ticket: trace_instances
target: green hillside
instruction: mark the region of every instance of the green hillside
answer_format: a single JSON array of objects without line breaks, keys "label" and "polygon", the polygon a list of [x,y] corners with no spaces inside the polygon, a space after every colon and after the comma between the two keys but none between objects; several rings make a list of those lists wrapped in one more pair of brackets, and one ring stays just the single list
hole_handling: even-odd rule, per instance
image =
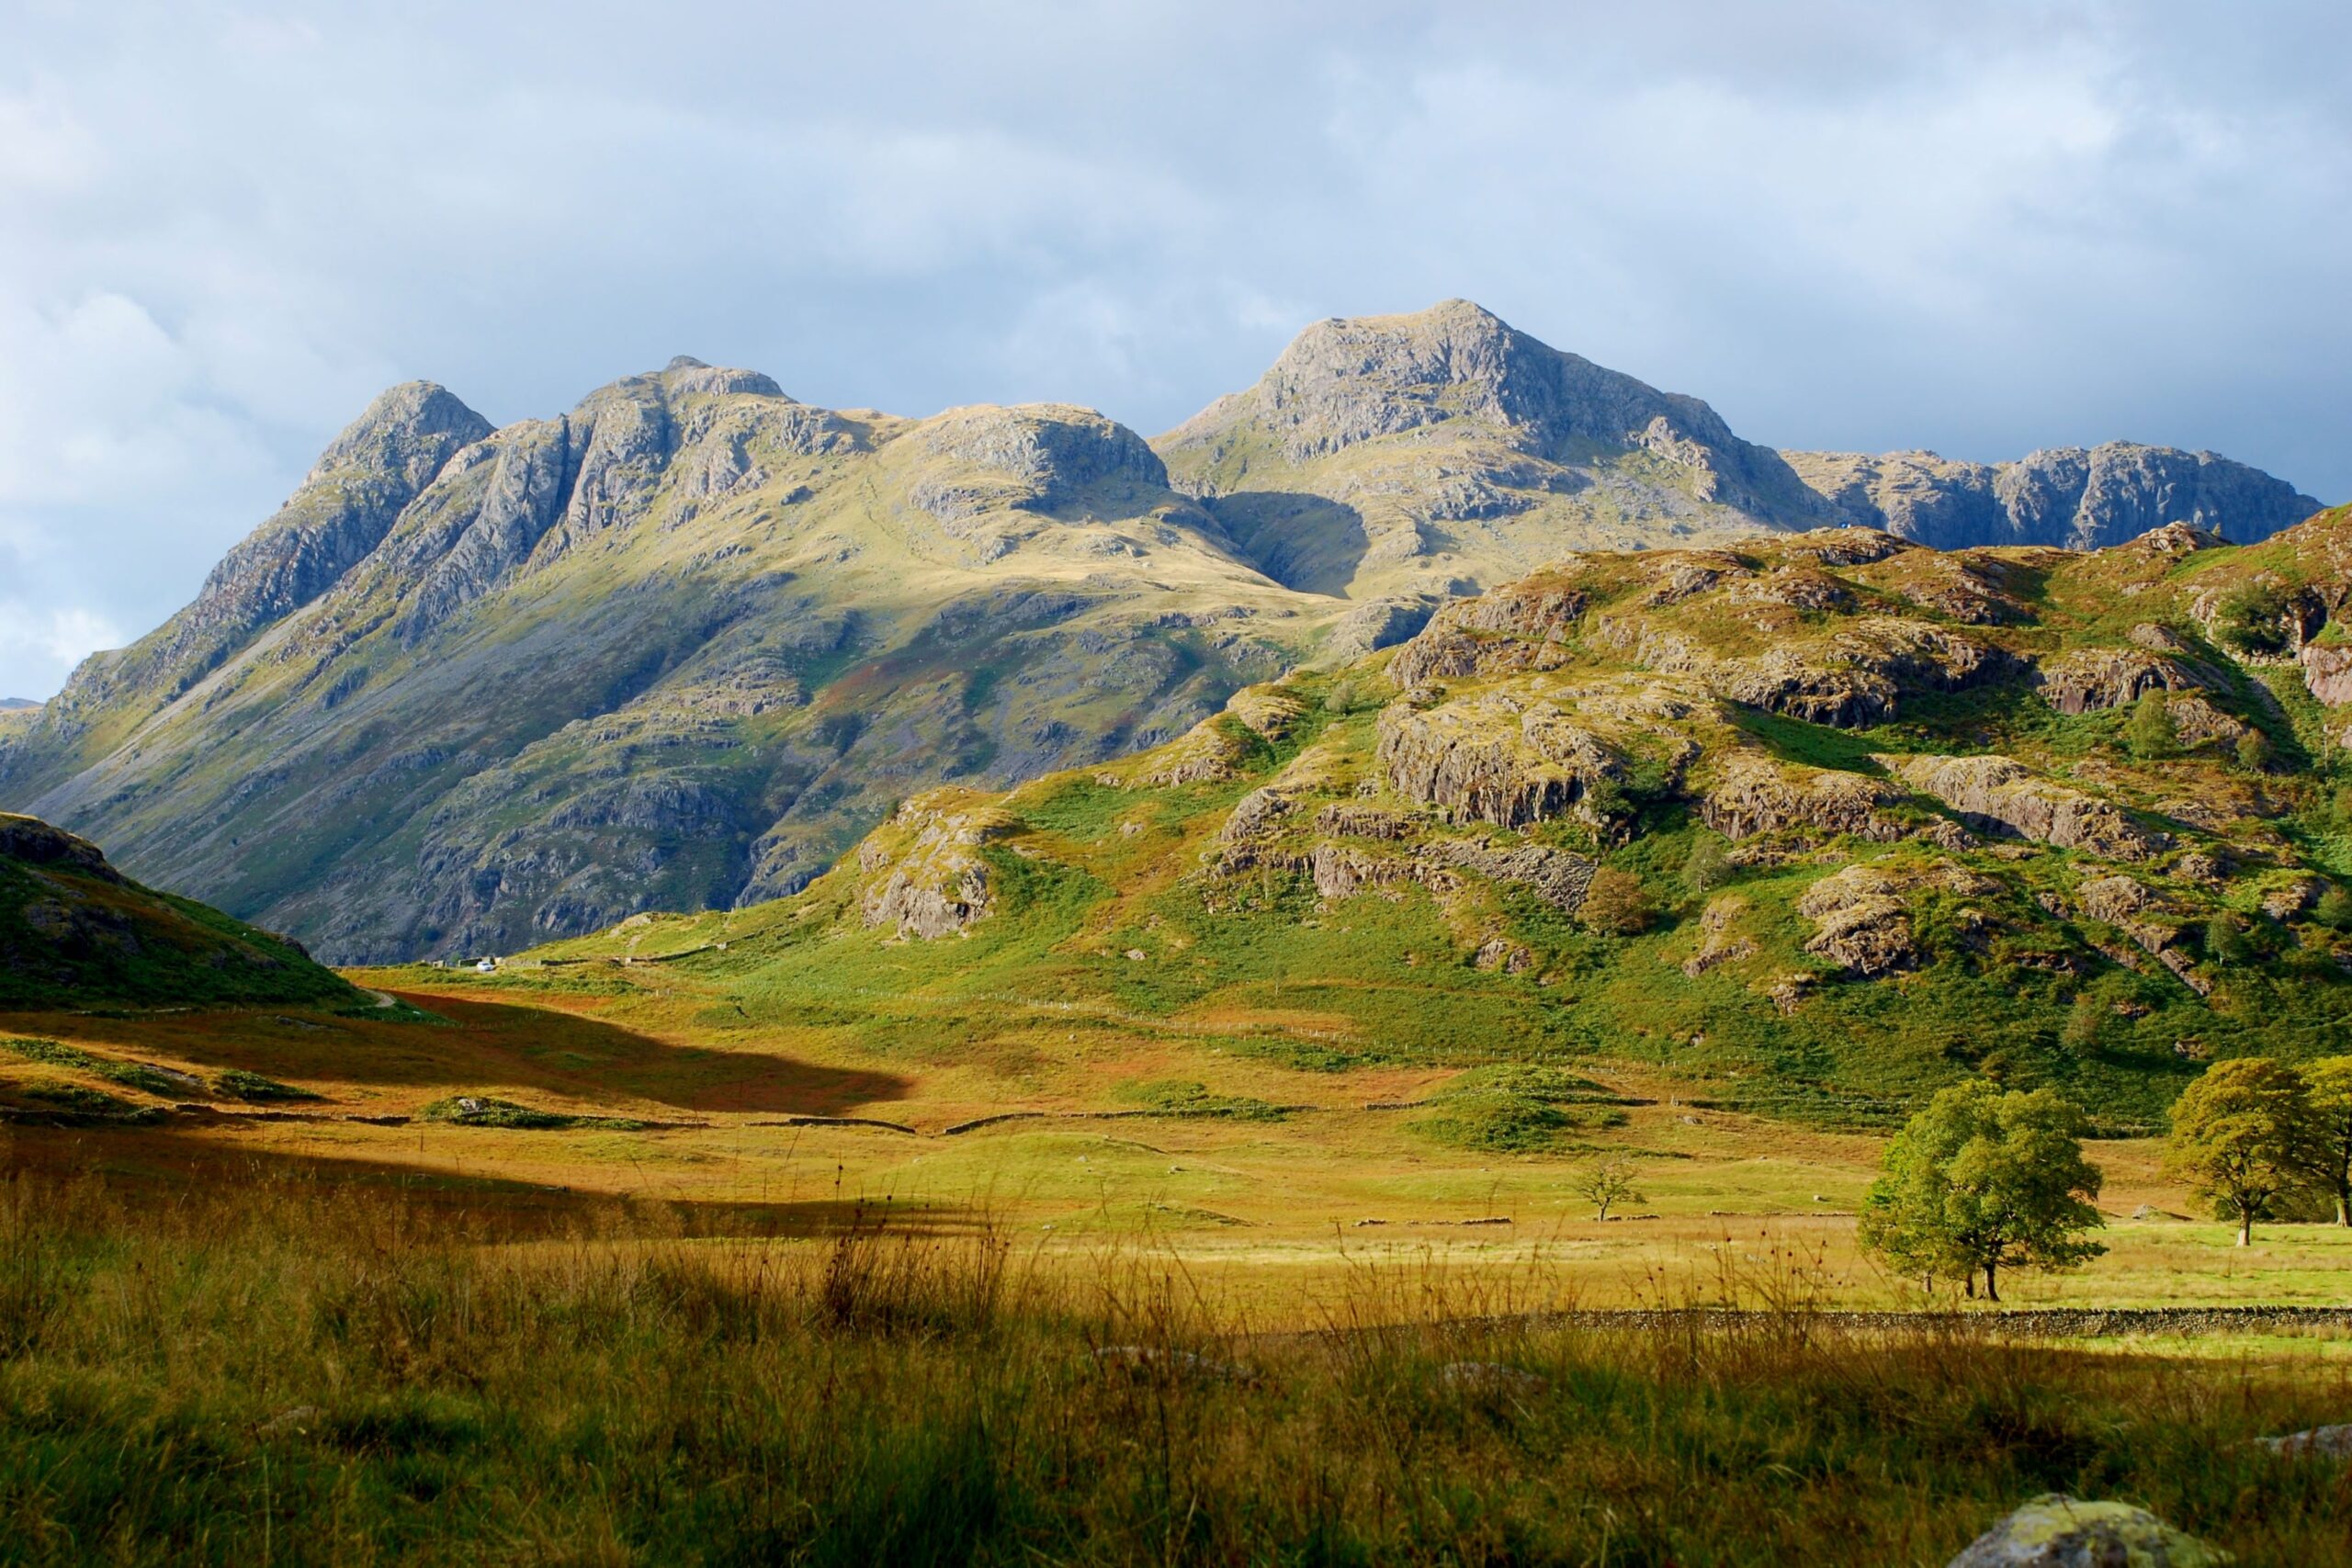
[{"label": "green hillside", "polygon": [[742,1024],[826,1021],[871,1048],[1009,1064],[1039,1048],[1085,1051],[1091,1020],[1143,1021],[1293,1064],[1619,1062],[1712,1101],[1811,1120],[1884,1124],[1924,1090],[1966,1073],[2067,1087],[2115,1131],[2151,1122],[2201,1063],[2245,1051],[2301,1055],[2338,1048],[2352,1017],[2352,772],[2346,763],[2352,645],[2342,643],[2352,513],[2336,511],[2260,546],[2229,548],[2182,527],[2092,555],[2041,549],[1940,553],[1863,530],[1822,531],[1704,550],[1583,555],[1445,612],[1401,649],[1251,689],[1182,739],[1113,764],[1049,775],[1001,794],[951,789],[917,797],[798,898],[724,914],[650,918],[552,949],[502,983],[596,988],[605,959],[657,959],[723,987]]},{"label": "green hillside", "polygon": [[259,1004],[334,1005],[364,1002],[360,993],[286,940],[239,922],[197,902],[153,891],[120,876],[94,845],[29,818],[0,814],[0,1011],[33,1012],[113,1007],[187,1008]]}]

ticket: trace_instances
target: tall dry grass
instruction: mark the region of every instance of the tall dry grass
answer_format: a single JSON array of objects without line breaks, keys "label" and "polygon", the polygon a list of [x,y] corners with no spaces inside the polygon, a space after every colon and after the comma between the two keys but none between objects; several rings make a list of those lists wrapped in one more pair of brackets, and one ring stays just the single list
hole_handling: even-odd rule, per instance
[{"label": "tall dry grass", "polygon": [[2132,1498],[2257,1562],[2352,1562],[2352,1483],[2341,1468],[2273,1459],[2245,1438],[2352,1415],[2352,1384],[2327,1362],[2165,1359],[2009,1343],[1963,1325],[1868,1333],[1813,1309],[1804,1258],[1769,1258],[1661,1305],[1763,1302],[1748,1314],[1667,1312],[1641,1331],[1564,1324],[1560,1281],[1541,1272],[1455,1274],[1435,1259],[1366,1258],[1313,1331],[1263,1334],[1148,1242],[1102,1249],[1075,1271],[985,1224],[924,1232],[852,1210],[831,1236],[785,1243],[692,1237],[657,1211],[587,1212],[539,1235],[516,1235],[510,1219],[280,1181],[161,1199],[19,1175],[0,1189],[0,1558],[14,1562],[961,1562],[1939,1563],[2002,1511],[2043,1490]]}]

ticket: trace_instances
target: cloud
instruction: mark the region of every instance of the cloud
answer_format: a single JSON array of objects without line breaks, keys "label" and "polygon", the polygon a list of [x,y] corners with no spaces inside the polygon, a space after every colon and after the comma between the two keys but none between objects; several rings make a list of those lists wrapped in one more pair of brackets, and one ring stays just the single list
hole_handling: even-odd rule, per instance
[{"label": "cloud", "polygon": [[2276,469],[2324,497],[2351,496],[2352,107],[2336,79],[2352,25],[2341,6],[2285,0],[2247,15],[2180,0],[1892,7],[1864,0],[1452,6],[1399,1],[969,6],[910,0],[884,13],[719,3],[662,17],[617,0],[186,6],[138,0],[94,10],[24,0],[0,64],[0,691],[40,696],[65,673],[54,637],[136,636],[187,598],[214,558],[287,494],[320,447],[383,384],[427,376],[500,420],[563,409],[593,386],[681,352],[759,367],[805,399],[919,412],[973,400],[1075,400],[1157,431],[1250,379],[1307,320],[1473,297],[1548,340],[1716,404],[1744,434],[1789,446],[1937,448],[1981,458],[2116,436],[2211,446]]}]

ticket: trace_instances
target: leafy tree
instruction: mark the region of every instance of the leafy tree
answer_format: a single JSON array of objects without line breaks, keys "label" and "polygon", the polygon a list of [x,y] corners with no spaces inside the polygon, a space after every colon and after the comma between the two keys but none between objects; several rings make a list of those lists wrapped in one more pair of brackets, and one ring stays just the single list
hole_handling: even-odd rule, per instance
[{"label": "leafy tree", "polygon": [[2322,893],[2315,904],[2312,917],[2314,922],[2324,928],[2341,931],[2352,926],[2352,896],[2341,887],[2330,886]]},{"label": "leafy tree", "polygon": [[2270,765],[2273,756],[2273,748],[2267,737],[2258,729],[2250,728],[2239,737],[2235,746],[2235,755],[2241,767],[2253,772],[2266,772]]},{"label": "leafy tree", "polygon": [[2242,653],[2274,654],[2285,650],[2289,640],[2282,623],[2290,607],[2285,594],[2278,586],[2268,583],[2250,582],[2228,593],[2216,607],[2213,634],[2221,643]]},{"label": "leafy tree", "polygon": [[1866,1197],[1859,1229],[1862,1243],[1909,1273],[1964,1280],[1973,1295],[1975,1277],[1982,1273],[1988,1299],[1997,1302],[1998,1273],[2006,1268],[2062,1269],[2077,1266],[2105,1250],[2083,1234],[2104,1224],[2092,1201],[2101,1188],[2102,1175],[2082,1156],[2083,1112],[2053,1090],[2005,1091],[1979,1078],[1944,1089],[1909,1121],[1886,1149],[1882,1174]]},{"label": "leafy tree", "polygon": [[2352,1055],[2339,1055],[2309,1062],[2303,1070],[2312,1112],[2306,1159],[2319,1184],[2335,1199],[2338,1224],[2352,1227]]},{"label": "leafy tree", "polygon": [[1595,873],[1577,916],[1589,929],[1618,935],[1634,935],[1648,929],[1657,917],[1655,901],[1637,875],[1617,868],[1604,867]]},{"label": "leafy tree", "polygon": [[2133,757],[2143,761],[2158,759],[2172,754],[2178,747],[2178,731],[2169,711],[2168,693],[2161,686],[2143,693],[2134,705],[2125,727],[2125,744]]},{"label": "leafy tree", "polygon": [[2278,1202],[2309,1179],[2312,1113],[2309,1085],[2294,1068],[2260,1057],[2242,1057],[2215,1064],[2184,1091],[2172,1109],[2172,1130],[2166,1152],[2167,1168],[2222,1216],[2238,1222],[2238,1245],[2250,1245],[2254,1222],[2272,1216]]},{"label": "leafy tree", "polygon": [[1630,1162],[1622,1156],[1610,1156],[1584,1168],[1574,1179],[1572,1190],[1596,1206],[1596,1220],[1606,1221],[1611,1208],[1620,1203],[1645,1201],[1645,1197],[1638,1189]]},{"label": "leafy tree", "polygon": [[2247,963],[2251,951],[2247,940],[2233,917],[2225,913],[2216,913],[2208,921],[2205,928],[2204,943],[2208,955],[2216,963],[2235,966]]},{"label": "leafy tree", "polygon": [[1695,837],[1683,869],[1684,878],[1694,892],[1703,894],[1724,884],[1731,875],[1732,868],[1722,839],[1712,833],[1702,831]]}]

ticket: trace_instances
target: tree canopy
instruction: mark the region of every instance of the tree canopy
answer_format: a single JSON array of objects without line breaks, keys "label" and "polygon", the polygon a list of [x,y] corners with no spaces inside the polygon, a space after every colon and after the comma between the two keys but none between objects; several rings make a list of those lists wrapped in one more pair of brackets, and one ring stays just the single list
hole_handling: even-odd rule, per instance
[{"label": "tree canopy", "polygon": [[2316,1133],[2310,1085],[2294,1067],[2263,1058],[2242,1057],[2215,1064],[2184,1091],[2174,1106],[2166,1158],[2168,1168],[2221,1215],[2239,1224],[2239,1245],[2249,1245],[2255,1222],[2273,1216],[2282,1200],[2312,1179],[2312,1162]]},{"label": "tree canopy", "polygon": [[2310,1062],[2302,1071],[2309,1091],[2312,1116],[2308,1142],[2309,1164],[2319,1186],[2335,1200],[2338,1224],[2352,1225],[2352,1055],[2340,1055]]},{"label": "tree canopy", "polygon": [[1907,1272],[1973,1283],[1981,1273],[1989,1299],[1998,1301],[1998,1274],[2007,1268],[2061,1269],[2077,1266],[2105,1250],[2083,1234],[2104,1224],[2094,1204],[2102,1175],[2082,1156],[2083,1111],[2052,1090],[2007,1091],[1979,1078],[1941,1091],[1892,1140],[1883,1158],[1883,1172],[1865,1199],[1859,1232],[1863,1244]]}]

